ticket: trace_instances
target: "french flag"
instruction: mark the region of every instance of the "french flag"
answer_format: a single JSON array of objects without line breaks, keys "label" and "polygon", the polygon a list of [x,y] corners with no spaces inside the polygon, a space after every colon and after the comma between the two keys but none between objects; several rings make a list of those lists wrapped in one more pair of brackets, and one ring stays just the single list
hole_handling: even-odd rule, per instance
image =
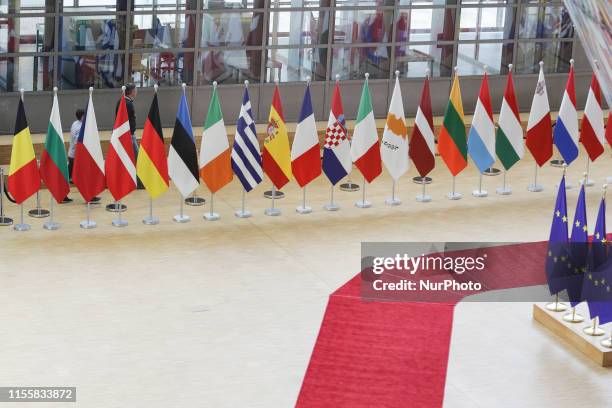
[{"label": "french flag", "polygon": [[347,132],[340,89],[338,79],[335,85],[328,122],[323,152],[323,161],[322,163],[323,171],[333,186],[336,185],[339,181],[349,174],[352,168],[352,162],[350,154],[350,145]]},{"label": "french flag", "polygon": [[588,94],[583,116],[580,138],[588,154],[591,161],[595,161],[604,151],[605,135],[603,111],[601,105],[601,91],[596,77],[593,73],[590,88]]},{"label": "french flag", "polygon": [[310,85],[308,82],[305,92],[302,107],[291,150],[291,170],[300,187],[303,187],[319,176],[321,173],[321,167],[320,148],[315,119],[312,107],[312,103],[310,93]]},{"label": "french flag", "polygon": [[106,185],[104,171],[105,167],[97,125],[92,96],[93,88],[90,86],[88,105],[82,123],[78,139],[75,148],[75,154],[73,172],[73,181],[85,201],[89,202],[104,190]]},{"label": "french flag", "polygon": [[579,139],[578,118],[576,108],[576,102],[574,78],[573,60],[570,60],[571,65],[568,79],[555,127],[553,135],[553,140],[563,159],[569,166],[578,156],[579,151],[578,146]]}]

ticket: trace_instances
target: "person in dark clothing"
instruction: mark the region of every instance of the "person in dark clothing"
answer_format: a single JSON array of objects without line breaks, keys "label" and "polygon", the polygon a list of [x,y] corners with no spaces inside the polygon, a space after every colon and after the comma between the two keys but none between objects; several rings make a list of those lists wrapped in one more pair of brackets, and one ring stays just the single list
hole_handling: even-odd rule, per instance
[{"label": "person in dark clothing", "polygon": [[[136,128],[135,100],[137,96],[137,89],[134,83],[129,83],[125,85],[125,100],[128,117],[129,122],[133,148],[135,159],[137,159],[139,149],[135,133]],[[137,180],[137,189],[143,189],[144,187],[139,178]],[[115,113],[116,115],[119,108],[120,100],[119,100],[116,105]]]}]

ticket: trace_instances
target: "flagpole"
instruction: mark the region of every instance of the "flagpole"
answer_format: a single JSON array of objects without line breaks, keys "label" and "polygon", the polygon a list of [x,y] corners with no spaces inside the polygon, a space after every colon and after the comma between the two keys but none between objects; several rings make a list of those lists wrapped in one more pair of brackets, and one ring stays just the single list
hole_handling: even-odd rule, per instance
[{"label": "flagpole", "polygon": [[482,189],[482,187],[483,173],[481,172],[479,176],[479,185],[478,190],[474,190],[471,194],[475,197],[486,197],[488,196],[488,192],[487,191]]},{"label": "flagpole", "polygon": [[598,316],[595,316],[592,320],[592,326],[589,326],[583,329],[584,333],[590,336],[601,336],[605,334],[605,331],[601,329],[598,325]]},{"label": "flagpole", "polygon": [[[128,221],[123,219],[122,218],[122,214],[124,210],[118,210],[116,212],[118,216],[119,217],[113,220],[112,221],[112,225],[116,227],[125,227],[128,225]],[[123,204],[119,201],[116,202],[118,208],[123,208],[123,207],[127,208],[127,206],[121,205]]]},{"label": "flagpole", "polygon": [[250,211],[245,210],[246,196],[246,191],[243,187],[242,191],[241,210],[237,210],[234,215],[239,218],[247,218],[251,216],[252,215]]},{"label": "flagpole", "polygon": [[[36,207],[28,212],[28,216],[35,218],[44,218],[49,216],[50,215],[50,211],[42,208],[41,204],[40,203],[40,193],[38,190],[36,193]],[[37,164],[39,167],[40,163],[37,159]]]},{"label": "flagpole", "polygon": [[566,314],[562,317],[564,321],[565,321],[569,323],[580,323],[584,321],[584,317],[576,312],[576,308],[572,306],[571,311],[571,312]]},{"label": "flagpole", "polygon": [[190,221],[190,217],[189,216],[184,214],[184,203],[186,202],[186,198],[185,200],[181,194],[180,201],[179,214],[178,214],[173,217],[173,221],[179,223],[185,223]]},{"label": "flagpole", "polygon": [[500,187],[496,189],[496,193],[500,195],[510,195],[513,193],[512,192],[511,188],[507,187],[506,181],[507,173],[506,169],[504,167],[503,174],[503,182],[502,187]]},{"label": "flagpole", "polygon": [[547,303],[545,306],[547,310],[555,312],[562,312],[566,310],[567,306],[563,303],[559,302],[559,296],[558,292],[555,296],[555,301],[550,303]]},{"label": "flagpole", "polygon": [[219,214],[214,212],[214,194],[215,193],[211,192],[210,199],[210,209],[208,213],[205,213],[203,217],[208,221],[215,221],[220,219],[220,218]]},{"label": "flagpole", "polygon": [[60,224],[54,221],[54,198],[51,194],[50,201],[50,219],[46,222],[43,224],[43,228],[47,230],[56,230],[60,228]]},{"label": "flagpole", "polygon": [[296,212],[300,214],[308,214],[312,212],[312,208],[308,206],[306,206],[306,185],[301,189],[303,190],[302,205],[296,208]]},{"label": "flagpole", "polygon": [[611,327],[610,334],[609,338],[602,340],[601,343],[602,346],[608,348],[612,348],[612,325]]},{"label": "flagpole", "polygon": [[80,227],[84,229],[92,229],[97,227],[96,221],[92,221],[91,222],[90,217],[91,204],[89,200],[86,204],[86,220],[80,222]]},{"label": "flagpole", "polygon": [[422,192],[421,194],[416,196],[416,201],[419,202],[429,202],[432,200],[431,196],[426,194],[426,187],[427,183],[425,181],[427,177],[425,176],[423,177],[422,178],[422,184],[421,182],[422,188]]},{"label": "flagpole", "polygon": [[159,224],[159,218],[154,216],[153,215],[153,200],[150,196],[149,201],[149,212],[148,216],[144,217],[142,221],[144,225],[155,225]]},{"label": "flagpole", "polygon": [[273,182],[272,188],[270,192],[271,203],[271,207],[266,209],[265,210],[265,215],[272,216],[278,216],[281,214],[281,210],[277,208],[275,208],[275,203],[276,193],[277,195],[276,187]]},{"label": "flagpole", "polygon": [[452,180],[452,191],[446,195],[449,200],[458,200],[462,198],[462,197],[461,193],[456,192],[456,176],[453,175]]},{"label": "flagpole", "polygon": [[536,161],[535,163],[534,176],[534,182],[528,186],[527,190],[531,192],[540,192],[543,190],[543,186],[539,184],[537,179],[538,175],[538,165]]},{"label": "flagpole", "polygon": [[328,211],[336,211],[340,209],[339,204],[338,206],[335,202],[334,204],[334,187],[335,187],[332,183],[331,187],[330,196],[330,201],[329,203],[324,205],[324,209]]},{"label": "flagpole", "polygon": [[591,160],[589,159],[591,158],[587,157],[586,168],[586,178],[584,182],[584,185],[587,187],[593,186],[595,184],[593,180],[589,179],[590,165]]},{"label": "flagpole", "polygon": [[392,194],[390,198],[386,199],[385,203],[388,205],[392,206],[396,206],[401,204],[401,200],[395,196],[396,185],[396,181],[394,178],[392,181]]},{"label": "flagpole", "polygon": [[355,202],[355,206],[359,208],[369,208],[373,205],[372,204],[371,202],[366,200],[366,180],[364,175],[363,177],[362,200]]},{"label": "flagpole", "polygon": [[0,226],[8,226],[13,224],[13,219],[4,215],[4,188],[5,190],[4,183],[4,170],[1,166],[0,169]]}]

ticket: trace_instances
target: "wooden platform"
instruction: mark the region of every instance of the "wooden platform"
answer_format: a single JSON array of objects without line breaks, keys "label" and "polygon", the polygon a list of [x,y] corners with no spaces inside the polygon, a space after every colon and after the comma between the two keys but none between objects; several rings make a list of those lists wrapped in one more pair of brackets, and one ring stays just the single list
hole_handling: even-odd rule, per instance
[{"label": "wooden platform", "polygon": [[601,336],[589,336],[583,333],[583,329],[590,323],[587,321],[580,323],[569,323],[563,320],[562,316],[568,312],[553,312],[546,309],[544,304],[536,304],[533,305],[533,318],[565,341],[570,346],[578,350],[602,367],[608,367],[612,366],[612,349],[604,347],[600,343],[608,334]]}]

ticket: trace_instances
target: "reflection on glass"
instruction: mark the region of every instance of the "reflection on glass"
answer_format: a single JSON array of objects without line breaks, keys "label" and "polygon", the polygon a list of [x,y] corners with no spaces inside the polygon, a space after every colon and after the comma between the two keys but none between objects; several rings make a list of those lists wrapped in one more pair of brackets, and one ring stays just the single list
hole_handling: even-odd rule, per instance
[{"label": "reflection on glass", "polygon": [[196,0],[190,0],[177,2],[176,0],[172,1],[168,0],[133,0],[134,10],[139,11],[164,11],[162,10],[170,11],[197,10],[197,4]]},{"label": "reflection on glass", "polygon": [[[443,6],[446,5],[454,5],[458,4],[458,0],[399,0],[399,6],[418,5]],[[475,0],[473,1],[479,1]]]},{"label": "reflection on glass", "polygon": [[369,6],[371,7],[390,6],[394,6],[394,0],[336,0],[336,7],[352,7],[356,6],[365,7]]},{"label": "reflection on glass", "polygon": [[573,38],[573,26],[568,13],[564,6],[559,6],[535,7],[523,7],[520,20],[519,38]]},{"label": "reflection on glass", "polygon": [[252,82],[259,82],[261,69],[261,50],[231,50],[219,51],[212,49],[208,49],[199,53],[197,64],[198,83],[201,85],[211,84],[214,80],[220,83],[241,83],[248,79]]},{"label": "reflection on glass", "polygon": [[459,39],[464,40],[494,39],[498,40],[514,38],[514,7],[490,7],[488,8],[461,8],[460,30]]},{"label": "reflection on glass", "polygon": [[22,13],[53,13],[55,10],[55,0],[0,0],[0,13],[8,13],[13,14]]},{"label": "reflection on glass", "polygon": [[202,5],[203,9],[213,10],[218,9],[239,9],[244,8],[248,9],[259,8],[264,8],[265,4],[264,0],[202,0]]},{"label": "reflection on glass", "polygon": [[572,52],[573,42],[539,42],[535,43],[529,42],[519,42],[517,51],[516,72],[520,74],[538,73],[539,69],[539,61],[544,61],[544,70],[548,73],[564,73],[569,71],[570,61],[572,57]]},{"label": "reflection on glass", "polygon": [[312,81],[318,81],[325,80],[328,48],[303,48],[301,49],[274,49],[268,50],[268,55],[266,63],[266,82],[273,82],[278,78],[281,82],[306,81],[309,76]]},{"label": "reflection on glass", "polygon": [[331,7],[331,0],[270,0],[270,8],[297,8],[295,7],[303,8],[310,7],[314,8],[323,7]]},{"label": "reflection on glass", "polygon": [[458,65],[460,75],[479,75],[483,74],[485,65],[487,67],[487,73],[495,75],[505,74],[508,70],[507,66],[512,62],[513,48],[513,44],[493,43],[477,43],[475,44],[459,44],[458,48],[457,67]]},{"label": "reflection on glass", "polygon": [[377,47],[334,48],[332,55],[332,72],[331,77],[335,78],[336,75],[340,75],[340,79],[363,79],[366,72],[370,73],[370,79],[388,79],[390,73],[389,66],[391,47],[385,46]]},{"label": "reflection on glass", "polygon": [[400,71],[400,76],[405,77],[424,77],[429,69],[431,77],[448,77],[452,74],[453,45],[449,45],[439,46],[435,44],[428,44],[426,45],[396,46],[395,69]]},{"label": "reflection on glass", "polygon": [[403,9],[399,10],[399,15],[396,22],[396,42],[437,41],[450,41],[454,40],[455,30],[455,9],[450,9],[438,8],[436,9]]},{"label": "reflection on glass", "polygon": [[60,48],[67,51],[76,50],[117,50],[124,49],[125,36],[124,23],[124,17],[120,17],[116,20],[113,16],[63,16],[60,20],[61,24],[60,39]]},{"label": "reflection on glass", "polygon": [[127,0],[63,0],[60,4],[60,11],[67,12],[89,12],[100,11],[102,12],[127,11]]},{"label": "reflection on glass", "polygon": [[91,86],[95,88],[113,88],[120,87],[123,83],[124,57],[118,54],[108,54],[106,55],[64,55],[60,57],[58,70],[60,75],[59,81],[61,89],[85,89]]},{"label": "reflection on glass", "polygon": [[337,10],[335,14],[335,23],[333,41],[337,44],[343,44],[389,42],[392,37],[392,11],[370,10]]},{"label": "reflection on glass", "polygon": [[323,11],[306,11],[304,12],[271,12],[269,24],[269,44],[274,45],[308,45],[327,44],[328,40],[329,16],[329,12]]},{"label": "reflection on glass", "polygon": [[173,53],[169,52],[149,53],[142,53],[134,52],[129,56],[131,81],[140,87],[152,86],[158,84],[162,86],[177,86],[184,82],[190,85],[192,84],[193,66],[193,53]]},{"label": "reflection on glass", "polygon": [[53,75],[53,58],[44,56],[27,56],[25,57],[5,57],[0,59],[0,91],[5,92],[19,91],[22,87],[25,91],[33,91],[48,90],[52,89]]},{"label": "reflection on glass", "polygon": [[0,19],[0,53],[38,52],[53,51],[53,37],[54,17],[8,17],[10,18]]},{"label": "reflection on glass", "polygon": [[194,46],[194,40],[195,30],[190,28],[195,22],[195,16],[189,15],[186,20],[185,14],[157,14],[153,15],[133,15],[131,47],[136,48],[189,48]]},{"label": "reflection on glass", "polygon": [[225,12],[221,13],[204,13],[202,16],[202,29],[200,47],[214,47],[225,46],[232,47],[255,46],[260,46],[263,30],[263,13],[242,12]]}]

